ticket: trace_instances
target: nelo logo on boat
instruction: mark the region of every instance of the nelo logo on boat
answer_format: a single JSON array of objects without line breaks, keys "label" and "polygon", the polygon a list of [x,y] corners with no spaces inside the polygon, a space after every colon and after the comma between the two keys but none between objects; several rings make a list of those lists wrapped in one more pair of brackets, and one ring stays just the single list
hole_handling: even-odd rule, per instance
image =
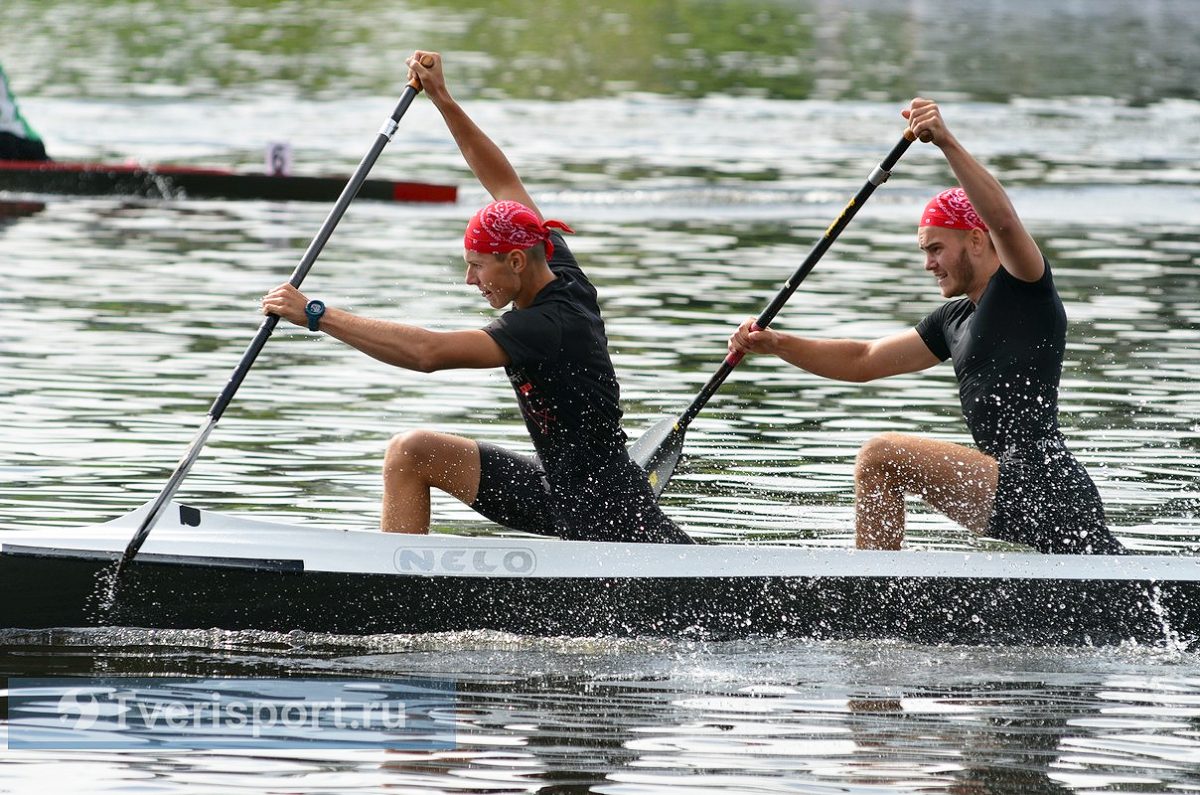
[{"label": "nelo logo on boat", "polygon": [[457,574],[466,575],[528,575],[533,573],[536,565],[536,557],[533,551],[527,548],[478,548],[455,546],[451,547],[402,547],[397,550],[394,557],[395,568],[402,573]]}]

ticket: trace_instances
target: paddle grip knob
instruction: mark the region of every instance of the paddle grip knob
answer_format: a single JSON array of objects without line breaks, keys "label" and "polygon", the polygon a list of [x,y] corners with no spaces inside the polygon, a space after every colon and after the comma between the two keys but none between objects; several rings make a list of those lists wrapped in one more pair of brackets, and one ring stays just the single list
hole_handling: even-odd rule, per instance
[{"label": "paddle grip knob", "polygon": [[[423,87],[418,76],[410,70],[411,79],[407,84],[418,92],[422,91]],[[434,66],[435,61],[432,55],[427,55],[421,56],[420,63],[427,68]]]},{"label": "paddle grip knob", "polygon": [[[911,142],[918,139],[918,137],[910,127],[904,133],[904,138]],[[929,131],[923,131],[919,138],[920,141],[924,143],[929,143],[933,137]]]}]

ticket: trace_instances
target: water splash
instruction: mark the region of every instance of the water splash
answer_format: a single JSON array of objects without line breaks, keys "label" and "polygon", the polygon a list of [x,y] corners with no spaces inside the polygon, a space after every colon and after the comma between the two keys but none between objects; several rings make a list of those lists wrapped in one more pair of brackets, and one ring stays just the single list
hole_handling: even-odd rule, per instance
[{"label": "water splash", "polygon": [[1170,618],[1170,610],[1163,600],[1163,591],[1160,583],[1152,583],[1147,592],[1147,603],[1162,631],[1162,644],[1165,649],[1182,653],[1188,650],[1192,643],[1184,638],[1172,625]]},{"label": "water splash", "polygon": [[113,623],[112,619],[118,601],[119,591],[117,575],[118,568],[115,560],[112,565],[102,568],[95,573],[93,580],[94,585],[86,605],[86,609],[91,619],[102,625]]}]

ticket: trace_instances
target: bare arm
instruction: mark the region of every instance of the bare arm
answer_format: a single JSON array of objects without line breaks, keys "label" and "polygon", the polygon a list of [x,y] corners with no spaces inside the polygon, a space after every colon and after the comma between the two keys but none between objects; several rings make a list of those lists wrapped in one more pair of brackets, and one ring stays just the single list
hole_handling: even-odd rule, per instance
[{"label": "bare arm", "polygon": [[411,325],[360,317],[341,310],[328,309],[321,321],[321,330],[382,362],[407,369],[426,372],[449,369],[502,367],[509,363],[508,357],[496,342],[483,330],[438,332]]},{"label": "bare arm", "polygon": [[729,350],[773,354],[794,365],[821,377],[850,382],[866,382],[893,375],[918,371],[931,367],[939,362],[916,331],[912,329],[872,341],[839,339],[823,340],[810,339],[771,330],[751,331],[754,318],[743,323],[730,339]]},{"label": "bare arm", "polygon": [[[361,317],[343,310],[328,308],[321,320],[320,330],[381,361],[394,366],[422,372],[430,372],[447,369],[503,367],[509,363],[508,354],[483,330],[438,332],[410,325]],[[262,303],[264,314],[273,313],[297,325],[307,325],[304,309],[307,298],[290,284],[284,284],[268,293]]]},{"label": "bare arm", "polygon": [[927,138],[941,149],[960,184],[987,227],[1002,264],[1014,277],[1031,283],[1040,279],[1044,271],[1044,259],[1036,243],[1024,227],[1003,187],[995,177],[967,151],[949,131],[935,102],[916,97],[901,114],[909,120],[910,127],[920,140]]},{"label": "bare arm", "polygon": [[[533,202],[516,171],[502,151],[475,123],[452,97],[445,83],[440,53],[417,51],[406,61],[412,73],[420,78],[425,93],[438,109],[469,167],[483,186],[496,201],[511,200],[520,202],[542,217],[540,211]],[[425,66],[420,60],[434,60],[431,66]]]}]

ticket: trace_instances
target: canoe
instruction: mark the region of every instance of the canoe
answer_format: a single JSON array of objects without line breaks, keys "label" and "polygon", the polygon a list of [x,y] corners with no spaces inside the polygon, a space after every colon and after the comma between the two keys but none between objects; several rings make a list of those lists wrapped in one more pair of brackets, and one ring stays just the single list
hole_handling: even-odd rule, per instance
[{"label": "canoe", "polygon": [[[262,173],[247,173],[221,169],[174,166],[47,161],[0,161],[0,190],[36,194],[119,195],[152,198],[213,198],[255,200],[333,202],[339,197],[349,178],[344,176],[280,176]],[[367,179],[357,194],[359,198],[401,202],[454,203],[457,198],[457,188],[453,186],[414,182]]]},{"label": "canoe", "polygon": [[1080,556],[974,552],[893,552],[758,545],[661,545],[565,541],[532,537],[408,536],[370,530],[296,526],[208,512],[172,502],[129,569],[111,605],[105,597],[114,564],[149,506],[93,528],[0,531],[0,628],[31,628],[115,625],[168,628],[218,628],[358,634],[444,632],[486,629],[533,635],[665,635],[717,639],[754,637],[893,638],[926,643],[1098,645],[1128,642],[1179,645],[1200,638],[1200,559],[1183,555]]}]

